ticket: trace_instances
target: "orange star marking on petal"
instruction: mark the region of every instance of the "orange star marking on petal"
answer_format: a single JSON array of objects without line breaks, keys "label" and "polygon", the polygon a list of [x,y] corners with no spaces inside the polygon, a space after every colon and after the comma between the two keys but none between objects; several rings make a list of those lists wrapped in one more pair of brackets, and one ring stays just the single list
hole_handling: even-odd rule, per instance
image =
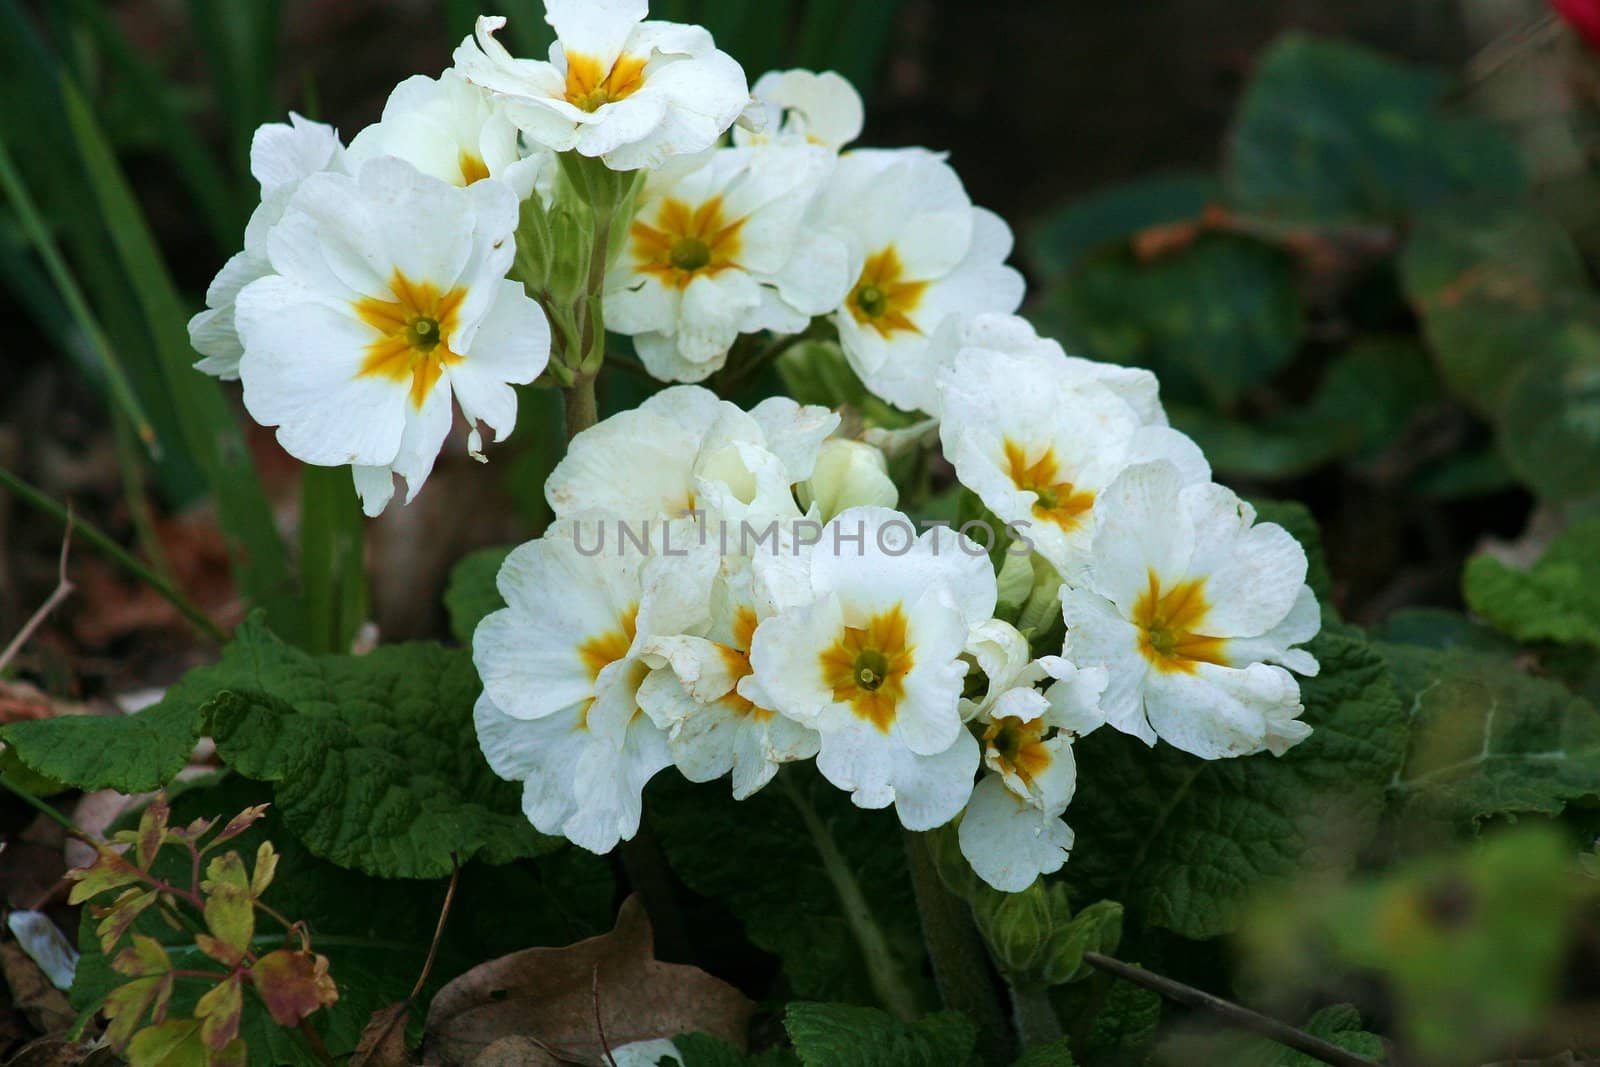
[{"label": "orange star marking on petal", "polygon": [[1052,449],[1047,448],[1040,457],[1030,463],[1027,448],[1008,439],[1003,444],[1012,482],[1018,489],[1033,492],[1038,496],[1032,509],[1036,516],[1067,531],[1080,524],[1093,507],[1095,496],[1093,492],[1077,490],[1071,483],[1060,478],[1058,461]]},{"label": "orange star marking on petal", "polygon": [[746,606],[737,609],[732,628],[732,645],[717,645],[717,650],[734,681],[734,685],[719,701],[740,716],[749,715],[763,721],[771,718],[774,713],[770,710],[757,705],[737,692],[737,681],[753,673],[748,654],[758,621],[755,611]]},{"label": "orange star marking on petal", "polygon": [[906,617],[900,605],[874,616],[863,627],[845,627],[835,644],[820,655],[824,683],[831,687],[835,700],[850,705],[855,715],[869,722],[886,734],[894,722],[899,704],[905,697],[905,680],[914,664],[914,649],[908,645]]},{"label": "orange star marking on petal", "polygon": [[860,276],[846,303],[858,323],[872,328],[886,338],[897,332],[923,332],[909,316],[919,305],[929,283],[925,281],[902,281],[905,269],[896,249],[892,245],[867,258]]},{"label": "orange star marking on petal", "polygon": [[1030,783],[1050,766],[1052,759],[1050,751],[1043,743],[1047,727],[1042,718],[1026,722],[1016,718],[999,718],[989,726],[983,736],[984,749],[996,755],[1007,771],[1015,774],[1026,783]]},{"label": "orange star marking on petal", "polygon": [[626,99],[643,86],[646,59],[625,55],[619,56],[609,70],[603,70],[597,58],[570,52],[566,52],[567,68],[565,90],[565,101],[590,114],[605,105]]},{"label": "orange star marking on petal", "polygon": [[463,150],[458,154],[458,164],[464,185],[471,185],[479,181],[487,179],[491,176],[489,169],[484,160]]},{"label": "orange star marking on petal", "polygon": [[1132,615],[1133,621],[1140,631],[1139,650],[1154,667],[1165,672],[1193,673],[1199,663],[1226,665],[1226,639],[1197,634],[1192,631],[1203,623],[1210,606],[1204,595],[1205,578],[1179,582],[1163,593],[1159,579],[1152,570],[1148,576],[1148,588],[1135,605]]},{"label": "orange star marking on petal", "polygon": [[592,680],[596,679],[604,668],[627,656],[636,634],[638,604],[633,604],[619,617],[618,628],[587,639],[578,646],[578,653]]},{"label": "orange star marking on petal", "polygon": [[366,296],[353,305],[357,316],[381,335],[370,343],[358,375],[379,376],[398,382],[410,381],[409,399],[420,411],[446,367],[463,361],[464,357],[450,349],[448,338],[456,329],[460,307],[466,296],[466,290],[459,287],[443,293],[433,283],[414,283],[396,269],[388,283],[394,300]]},{"label": "orange star marking on petal", "polygon": [[636,270],[659,277],[665,285],[682,290],[698,275],[711,276],[737,266],[736,259],[741,250],[740,232],[746,220],[725,221],[722,198],[718,195],[693,208],[682,200],[667,198],[662,201],[652,225],[639,218],[630,227]]}]

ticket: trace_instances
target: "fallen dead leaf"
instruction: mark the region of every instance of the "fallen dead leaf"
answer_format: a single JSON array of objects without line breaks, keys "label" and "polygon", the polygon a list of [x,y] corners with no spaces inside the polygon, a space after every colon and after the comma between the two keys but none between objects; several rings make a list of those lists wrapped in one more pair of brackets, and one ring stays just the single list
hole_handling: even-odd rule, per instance
[{"label": "fallen dead leaf", "polygon": [[76,1022],[76,1015],[64,994],[53,986],[39,966],[15,943],[0,943],[0,974],[9,989],[12,1001],[37,1032],[48,1034],[64,1031]]},{"label": "fallen dead leaf", "polygon": [[532,1039],[520,1036],[513,1036],[500,1039],[492,1043],[472,1061],[472,1067],[564,1067],[564,1061],[552,1055]]},{"label": "fallen dead leaf", "polygon": [[350,1062],[350,1067],[407,1067],[411,1062],[406,1047],[405,1037],[406,1021],[411,1004],[410,1000],[404,1000],[374,1012],[364,1029],[356,1050]]},{"label": "fallen dead leaf", "polygon": [[643,907],[635,895],[624,902],[613,931],[563,948],[532,948],[481,964],[447,984],[432,1000],[427,1019],[423,1062],[440,1067],[516,1062],[501,1057],[511,1039],[524,1039],[514,1047],[525,1054],[531,1047],[584,1067],[607,1067],[606,1050],[635,1042],[695,1031],[706,1032],[742,1050],[746,1044],[746,1028],[755,1005],[734,988],[694,967],[656,961],[653,952],[653,932]]}]

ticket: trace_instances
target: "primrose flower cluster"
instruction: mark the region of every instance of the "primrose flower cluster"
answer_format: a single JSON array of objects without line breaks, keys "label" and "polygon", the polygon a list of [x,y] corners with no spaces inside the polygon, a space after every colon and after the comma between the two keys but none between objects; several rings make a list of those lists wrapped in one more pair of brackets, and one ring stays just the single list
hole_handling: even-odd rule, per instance
[{"label": "primrose flower cluster", "polygon": [[[497,39],[505,19],[483,17],[440,78],[413,77],[396,88],[380,121],[343,145],[333,129],[299,118],[258,131],[251,160],[263,200],[190,329],[204,372],[240,380],[247,410],[305,463],[348,466],[369,515],[388,506],[397,474],[414,497],[461,414],[467,450],[482,459],[482,424],[502,440],[517,422],[517,387],[540,381],[579,393],[603,367],[607,333],[626,335],[645,370],[668,385],[642,404],[578,431],[544,489],[556,521],[508,557],[497,578],[506,606],[480,623],[471,650],[484,687],[474,713],[478,745],[499,776],[524,783],[523,809],[536,828],[602,853],[638,832],[646,783],[669,765],[696,783],[726,777],[741,800],[803,760],[863,808],[892,808],[912,831],[958,822],[961,850],[986,882],[1012,892],[1064,864],[1074,837],[1064,818],[1076,786],[1073,741],[1104,725],[1208,759],[1283,752],[1309,734],[1296,677],[1318,670],[1303,645],[1321,625],[1302,547],[1217,483],[1197,445],[1169,426],[1151,373],[1071,357],[1014,315],[1024,296],[1007,225],[972,202],[943,155],[923,149],[850,148],[863,129],[862,99],[837,73],[770,72],[753,84],[702,28],[648,20],[645,0],[546,0],[556,39],[547,59],[514,58]],[[752,351],[748,337],[832,339],[867,391],[922,420],[909,431],[862,430],[860,416],[775,396],[746,410],[698,384]],[[886,451],[924,449],[936,439],[959,484],[1002,524],[935,525],[904,515]]]}]

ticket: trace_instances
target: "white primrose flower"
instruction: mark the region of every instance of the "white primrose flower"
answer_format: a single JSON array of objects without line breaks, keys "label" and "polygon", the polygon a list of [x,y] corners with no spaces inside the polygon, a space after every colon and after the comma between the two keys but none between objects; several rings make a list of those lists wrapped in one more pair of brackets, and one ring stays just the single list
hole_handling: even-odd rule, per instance
[{"label": "white primrose flower", "polygon": [[[820,742],[816,732],[774,712],[753,681],[749,653],[760,622],[771,615],[771,606],[752,589],[753,572],[748,560],[730,560],[719,571],[692,560],[662,559],[661,567],[714,573],[710,593],[710,625],[704,636],[683,634],[651,638],[641,649],[647,662],[657,667],[639,686],[638,703],[667,736],[674,763],[689,781],[708,782],[732,771],[733,796],[742,801],[770,782],[782,764],[815,757]],[[718,550],[710,544],[699,552],[715,555]]]},{"label": "white primrose flower", "polygon": [[731,536],[739,537],[738,523],[798,518],[792,485],[811,476],[821,443],[838,425],[839,415],[820,406],[803,406],[786,397],[771,397],[747,412],[698,386],[675,386],[654,395],[638,408],[621,412],[578,434],[545,484],[546,498],[558,518],[590,511],[604,512],[632,524],[699,513],[735,527]]},{"label": "white primrose flower", "polygon": [[547,62],[513,57],[493,35],[505,25],[504,17],[479,17],[473,38],[466,38],[453,55],[455,67],[469,80],[501,96],[511,119],[531,141],[557,152],[575,151],[586,157],[599,157],[613,170],[655,169],[670,157],[690,155],[712,148],[750,102],[745,73],[729,55],[716,49],[709,33],[702,27],[647,20],[648,0],[546,0],[546,18],[558,33]]},{"label": "white primrose flower", "polygon": [[249,284],[273,272],[267,253],[267,235],[282,217],[288,202],[304,179],[323,170],[343,170],[345,150],[333,128],[292,113],[288,124],[265,124],[253,135],[250,160],[251,172],[261,187],[261,202],[253,212],[245,230],[243,250],[230,258],[209,286],[205,297],[207,309],[192,317],[188,326],[191,346],[205,358],[194,365],[203,372],[227,380],[237,380],[243,349],[235,324],[235,304],[239,293]]},{"label": "white primrose flower", "polygon": [[555,522],[543,537],[514,549],[500,570],[496,583],[508,606],[484,618],[473,636],[473,659],[485,689],[473,712],[480,746],[492,769],[504,779],[524,781],[523,811],[540,832],[560,835],[591,851],[603,854],[638,830],[643,788],[652,776],[672,762],[665,734],[639,708],[637,690],[650,670],[640,653],[652,633],[687,634],[705,627],[708,607],[701,598],[704,582],[694,575],[661,571],[656,565],[666,557],[642,552],[592,551],[597,517]]},{"label": "white primrose flower", "polygon": [[453,421],[452,400],[471,424],[469,450],[480,453],[479,420],[503,439],[516,424],[516,385],[532,382],[548,361],[550,333],[543,313],[518,282],[507,280],[518,213],[516,197],[507,185],[487,181],[460,189],[423,174],[404,161],[383,157],[366,162],[355,177],[326,171],[303,181],[267,241],[272,274],[251,283],[237,297],[237,323],[244,350],[239,369],[246,409],[262,425],[275,426],[281,446],[305,463],[328,466],[351,465],[366,514],[380,514],[394,493],[393,474],[406,479],[408,502],[424,484]]},{"label": "white primrose flower", "polygon": [[699,381],[723,366],[737,335],[762,331],[797,333],[838,306],[851,281],[848,252],[841,240],[803,224],[807,210],[835,162],[831,152],[809,145],[716,150],[699,169],[670,168],[650,176],[620,256],[606,278],[606,327],[633,337],[640,358],[652,375],[665,380]]},{"label": "white primrose flower", "polygon": [[472,84],[455,71],[447,70],[437,80],[420,74],[404,80],[391,92],[380,121],[357,134],[347,150],[352,170],[364,161],[381,155],[404,159],[426,174],[453,185],[466,186],[491,177],[509,184],[520,200],[528,197],[542,177],[547,186],[554,175],[555,157],[541,147],[531,154],[521,152],[517,128],[506,118],[503,107],[487,91]]},{"label": "white primrose flower", "polygon": [[936,357],[929,340],[948,315],[1015,311],[1025,289],[1021,275],[1004,263],[1012,248],[1012,232],[996,214],[973,206],[958,176],[941,157],[923,149],[855,150],[842,156],[813,214],[818,226],[838,232],[852,250],[853,283],[843,303],[832,316],[848,362],[871,391],[907,411],[935,407]]},{"label": "white primrose flower", "polygon": [[1063,588],[1061,595],[1069,639],[1065,657],[1081,667],[1104,666],[1110,675],[1102,706],[1108,723],[1151,744],[1158,738],[1206,760],[1267,751],[1279,755],[1309,735],[1296,679],[1285,668],[1314,675],[1317,661],[1295,645],[1310,640],[1321,628],[1317,600],[1304,582],[1307,566],[1304,550],[1282,526],[1254,523],[1255,511],[1226,488],[1210,483],[1188,484],[1172,463],[1156,462],[1130,467],[1099,497],[1091,563],[1080,588]]},{"label": "white primrose flower", "polygon": [[873,445],[845,438],[832,437],[822,443],[811,478],[797,486],[797,496],[802,507],[817,507],[820,521],[827,522],[850,507],[867,506],[894,508],[898,502],[898,488],[888,474],[887,461],[882,451]]},{"label": "white primrose flower", "polygon": [[824,528],[818,541],[797,558],[757,556],[753,567],[780,612],[760,624],[749,655],[754,674],[739,685],[740,692],[821,733],[818,770],[864,809],[893,805],[905,827],[927,830],[953,819],[969,798],[979,757],[976,741],[961,721],[960,702],[967,666],[962,657],[971,629],[993,615],[996,599],[995,575],[983,550],[949,529],[934,529],[918,537],[909,519],[893,510],[863,507],[845,511]]},{"label": "white primrose flower", "polygon": [[[980,733],[986,773],[976,786],[957,833],[960,847],[975,871],[991,885],[1008,893],[1023,890],[1038,876],[1061,868],[1074,837],[1061,818],[1076,787],[1071,741],[1104,722],[1097,704],[1108,680],[1102,668],[1079,669],[1057,656],[1032,660],[1027,640],[1013,625],[994,618],[973,629],[967,650],[982,672],[968,673],[969,696],[962,697],[963,714]],[[1055,679],[1045,692],[1036,687],[1046,678]]]},{"label": "white primrose flower", "polygon": [[864,124],[864,108],[860,94],[847,79],[833,71],[817,72],[796,69],[763,73],[752,88],[751,129],[735,126],[732,133],[734,145],[787,144],[813,144],[837,151],[860,137]]},{"label": "white primrose flower", "polygon": [[1100,364],[1066,358],[1057,345],[1034,338],[1020,346],[1007,324],[987,316],[988,335],[961,347],[940,373],[941,436],[945,453],[962,484],[974,491],[990,511],[1024,535],[1036,551],[1072,583],[1090,562],[1096,499],[1127,466],[1162,459],[1172,462],[1186,483],[1209,481],[1211,470],[1199,448],[1187,436],[1163,424],[1146,421],[1147,413],[1128,399],[1136,383],[1153,377],[1142,371],[1138,379],[1100,377]]}]

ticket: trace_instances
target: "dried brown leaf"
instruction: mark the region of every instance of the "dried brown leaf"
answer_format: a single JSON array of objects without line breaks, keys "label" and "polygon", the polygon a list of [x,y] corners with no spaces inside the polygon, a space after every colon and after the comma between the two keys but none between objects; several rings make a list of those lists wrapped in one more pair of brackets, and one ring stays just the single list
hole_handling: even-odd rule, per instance
[{"label": "dried brown leaf", "polygon": [[444,986],[429,1007],[424,1048],[424,1062],[442,1067],[504,1061],[483,1059],[497,1043],[520,1037],[564,1060],[590,1067],[606,1067],[605,1048],[694,1031],[706,1032],[742,1050],[754,1004],[733,987],[694,967],[660,962],[654,958],[652,929],[637,896],[623,903],[614,931],[562,948],[532,948],[481,964]]},{"label": "dried brown leaf", "polygon": [[76,1021],[76,1015],[64,994],[53,986],[43,971],[16,943],[0,943],[0,974],[9,990],[12,1002],[38,1033],[48,1034],[64,1031]]},{"label": "dried brown leaf", "polygon": [[405,1038],[406,1023],[411,1005],[410,1000],[403,1000],[373,1013],[364,1029],[356,1050],[350,1062],[350,1067],[407,1067],[411,1062],[407,1052]]}]

